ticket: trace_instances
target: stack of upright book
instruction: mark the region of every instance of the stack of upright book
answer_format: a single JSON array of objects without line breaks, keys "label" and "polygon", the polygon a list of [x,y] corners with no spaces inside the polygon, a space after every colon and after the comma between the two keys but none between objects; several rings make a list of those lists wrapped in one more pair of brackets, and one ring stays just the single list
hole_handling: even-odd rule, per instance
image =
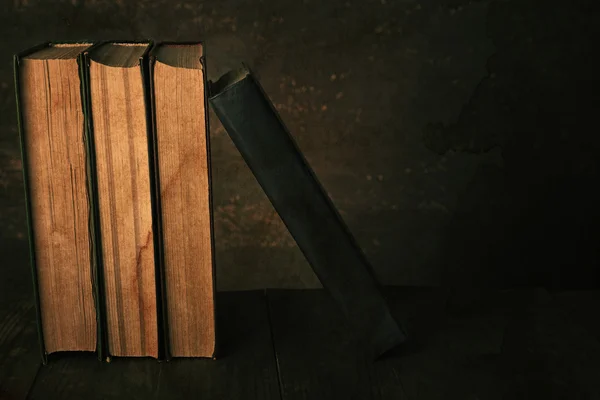
[{"label": "stack of upright book", "polygon": [[131,357],[215,357],[214,253],[211,205],[211,178],[207,121],[206,74],[202,43],[105,42],[101,43],[47,43],[15,56],[16,88],[27,207],[29,238],[42,354],[45,362],[48,354],[61,351],[96,351],[100,360],[114,356]]},{"label": "stack of upright book", "polygon": [[406,333],[390,313],[371,266],[256,79],[246,66],[229,72],[208,87],[203,46],[199,43],[106,42],[45,44],[15,56],[16,87],[27,206],[29,237],[42,356],[59,351],[96,351],[100,360],[115,356],[146,356],[162,359],[173,357],[215,357],[215,275],[207,103],[211,104],[224,127],[322,283],[346,317],[357,338],[373,358],[379,356],[406,340]]}]

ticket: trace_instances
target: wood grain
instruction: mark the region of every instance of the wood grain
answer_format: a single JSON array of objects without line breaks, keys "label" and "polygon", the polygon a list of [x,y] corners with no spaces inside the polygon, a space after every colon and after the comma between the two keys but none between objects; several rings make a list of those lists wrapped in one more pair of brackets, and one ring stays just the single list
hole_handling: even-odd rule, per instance
[{"label": "wood grain", "polygon": [[13,297],[10,307],[0,307],[0,399],[21,399],[25,398],[33,382],[41,363],[34,306],[32,299],[21,295],[19,300]]},{"label": "wood grain", "polygon": [[217,293],[219,337],[219,355],[216,360],[196,358],[173,358],[170,362],[161,364],[161,371],[156,398],[165,400],[188,399],[200,396],[205,399],[280,400],[276,360],[274,355],[264,291],[245,291]]},{"label": "wood grain", "polygon": [[282,399],[373,399],[368,358],[355,339],[343,316],[339,313],[334,302],[325,290],[269,290],[267,294],[275,352],[277,360]]},{"label": "wood grain", "polygon": [[157,315],[153,233],[146,116],[142,79],[140,67],[113,67],[91,61],[90,68],[91,102],[96,156],[101,235],[108,331],[107,336],[110,355],[119,356],[158,356]]},{"label": "wood grain", "polygon": [[32,221],[45,348],[47,352],[74,350],[96,350],[96,319],[92,288],[92,276],[88,225],[89,221],[89,208],[87,194],[85,145],[83,139],[84,120],[80,95],[80,84],[76,52],[71,58],[45,60],[25,58],[21,64],[21,85],[23,120],[29,179]]},{"label": "wood grain", "polygon": [[200,64],[201,46],[171,46],[171,52],[181,49],[180,55],[174,54],[177,59],[191,59],[184,56],[191,51],[196,53],[195,62],[189,68],[177,67],[159,61],[155,64],[154,77],[157,145],[158,151],[161,210],[170,352],[172,356],[184,356],[209,357],[213,355],[215,343],[215,331],[213,265],[210,216],[208,154],[205,123],[204,72]]},{"label": "wood grain", "polygon": [[[278,361],[283,399],[325,399],[334,398],[359,399],[388,399],[497,398],[489,395],[499,390],[498,382],[489,367],[491,357],[500,353],[504,324],[501,314],[453,317],[446,314],[447,291],[439,288],[388,288],[385,292],[392,311],[409,329],[412,339],[376,361],[371,361],[353,339],[345,320],[336,309],[330,296],[324,290],[268,290],[275,349]],[[472,366],[477,363],[482,366],[481,371]]]},{"label": "wood grain", "polygon": [[41,365],[40,348],[38,338],[34,300],[32,293],[31,273],[28,269],[28,246],[27,239],[5,239],[0,242],[0,258],[3,262],[3,275],[0,283],[0,400],[25,399]]},{"label": "wood grain", "polygon": [[25,399],[41,364],[40,350],[36,325],[36,318],[33,298],[31,291],[31,279],[24,280],[19,278],[19,272],[27,269],[27,245],[26,240],[7,239],[0,244],[0,258],[11,267],[6,269],[0,284],[0,348],[0,400]]},{"label": "wood grain", "polygon": [[88,354],[68,353],[59,354],[40,370],[29,393],[28,399],[58,400],[93,399],[103,400],[114,399],[153,399],[157,390],[158,380],[161,364],[155,360],[147,358],[115,358],[109,363],[100,362],[94,357]]},{"label": "wood grain", "polygon": [[263,291],[219,293],[219,315],[222,343],[224,349],[223,357],[217,360],[193,358],[177,358],[161,364],[150,358],[116,358],[110,363],[99,363],[93,356],[85,357],[71,353],[56,355],[47,366],[41,368],[28,397],[33,399],[191,399],[199,397],[206,399],[280,400],[277,376],[277,370],[269,328],[269,320]]},{"label": "wood grain", "polygon": [[[15,301],[13,312],[0,308],[0,326],[7,326],[0,334],[0,354],[10,361],[0,364],[0,398],[81,399],[131,398],[182,399],[198,397],[199,392],[206,399],[438,399],[600,399],[599,365],[600,343],[573,315],[573,308],[589,310],[586,320],[595,318],[595,309],[589,308],[590,296],[597,297],[597,293],[560,296],[554,300],[542,290],[489,291],[472,294],[451,294],[442,288],[387,288],[387,297],[393,311],[407,321],[414,340],[375,362],[365,359],[353,342],[341,316],[327,293],[321,290],[280,290],[268,292],[269,315],[262,292],[220,292],[218,300],[221,357],[215,361],[203,359],[175,359],[165,364],[149,359],[117,359],[111,363],[99,363],[92,355],[56,354],[47,367],[41,368],[28,396],[24,395],[32,379],[32,363],[22,362],[28,357],[22,344],[18,344],[22,324],[18,315],[27,310],[31,311],[31,305]],[[15,369],[19,362],[24,369]]]},{"label": "wood grain", "polygon": [[[564,298],[555,301],[544,289],[490,290],[460,290],[457,294],[442,288],[386,288],[387,299],[393,312],[405,322],[412,339],[373,363],[365,359],[350,338],[351,332],[344,328],[345,322],[326,293],[322,290],[268,291],[275,351],[278,362],[283,399],[488,399],[492,400],[542,398],[565,399],[600,399],[600,367],[597,362],[600,352],[600,344],[588,328],[574,316],[574,309],[590,309],[588,302],[598,294],[590,293],[568,301]],[[586,319],[592,319],[593,312],[589,312]]]}]

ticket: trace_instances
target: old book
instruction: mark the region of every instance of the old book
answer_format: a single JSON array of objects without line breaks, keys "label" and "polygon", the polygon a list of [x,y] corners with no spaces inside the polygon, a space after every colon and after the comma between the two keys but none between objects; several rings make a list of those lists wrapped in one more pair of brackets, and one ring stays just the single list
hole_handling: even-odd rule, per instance
[{"label": "old book", "polygon": [[89,85],[89,122],[94,154],[95,188],[97,195],[98,242],[100,246],[99,263],[102,275],[106,321],[107,352],[113,356],[145,356],[158,357],[159,348],[157,297],[155,258],[155,243],[149,148],[149,107],[145,85],[147,53],[150,47],[149,43],[119,43],[103,43],[85,54]]},{"label": "old book", "polygon": [[203,60],[203,46],[199,43],[176,44],[165,43],[155,46],[150,56],[150,71],[153,100],[154,133],[158,212],[162,246],[163,308],[168,352],[175,357],[213,357],[215,350],[215,292],[213,262],[214,256],[212,231],[210,161],[206,111],[205,79],[206,73]]},{"label": "old book", "polygon": [[91,200],[88,192],[89,174],[82,88],[85,83],[81,67],[81,53],[91,46],[87,43],[45,44],[15,56],[15,79],[25,186],[31,261],[33,271],[40,342],[44,363],[48,353],[60,351],[95,351],[100,344],[97,319],[98,290],[94,254],[93,222],[90,216]]},{"label": "old book", "polygon": [[225,75],[211,86],[209,100],[224,127],[322,283],[338,304],[340,310],[347,318],[358,340],[373,357],[377,357],[405,341],[406,333],[392,316],[381,292],[371,266],[308,164],[265,93],[248,68],[244,66]]}]

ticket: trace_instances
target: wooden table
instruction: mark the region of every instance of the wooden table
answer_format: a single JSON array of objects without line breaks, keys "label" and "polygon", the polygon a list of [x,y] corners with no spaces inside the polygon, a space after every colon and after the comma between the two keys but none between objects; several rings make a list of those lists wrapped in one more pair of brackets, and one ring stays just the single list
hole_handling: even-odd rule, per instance
[{"label": "wooden table", "polygon": [[600,327],[597,316],[600,303],[599,292],[574,292],[552,293],[539,289],[524,289],[504,291],[453,291],[430,288],[387,288],[386,293],[395,314],[405,320],[414,340],[408,345],[372,364],[356,347],[332,301],[323,290],[277,290],[218,293],[219,331],[222,353],[218,360],[180,359],[160,363],[151,359],[114,359],[109,363],[101,363],[91,354],[51,354],[48,365],[40,366],[31,291],[26,282],[14,283],[4,280],[0,287],[4,290],[0,310],[0,399],[220,399],[501,399],[540,398],[591,399],[600,398]]}]

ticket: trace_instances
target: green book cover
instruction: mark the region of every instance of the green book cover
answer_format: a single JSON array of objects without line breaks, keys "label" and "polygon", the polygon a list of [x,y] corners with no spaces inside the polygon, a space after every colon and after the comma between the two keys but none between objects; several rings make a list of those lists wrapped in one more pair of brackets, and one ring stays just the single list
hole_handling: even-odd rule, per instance
[{"label": "green book cover", "polygon": [[[27,234],[29,243],[30,265],[32,273],[36,314],[40,349],[43,364],[48,362],[48,353],[45,345],[41,310],[36,250],[34,235],[34,216],[32,212],[31,176],[25,142],[26,135],[24,122],[27,112],[23,107],[22,81],[23,77],[21,73],[22,62],[23,58],[36,52],[54,45],[56,43],[44,43],[26,50],[14,56],[14,73],[17,113],[17,118],[23,168],[27,222]],[[103,329],[103,317],[101,303],[101,289],[97,259],[96,227],[93,212],[95,200],[94,189],[91,179],[94,165],[90,144],[87,117],[87,77],[85,71],[83,54],[78,54],[77,59],[80,83],[80,100],[82,104],[84,124],[81,128],[85,144],[86,172],[86,185],[88,204],[90,213],[88,223],[89,235],[92,293],[94,299],[96,326],[96,351],[99,359],[103,359],[104,350]],[[90,42],[81,41],[77,43],[86,44]]]},{"label": "green book cover", "polygon": [[167,303],[167,291],[164,252],[164,234],[162,218],[159,161],[160,153],[158,147],[156,116],[155,81],[155,67],[158,60],[158,52],[162,45],[174,47],[183,46],[198,46],[202,49],[199,61],[203,69],[204,107],[205,113],[204,124],[206,135],[207,169],[208,181],[208,202],[210,231],[212,278],[212,287],[214,326],[215,332],[214,351],[211,358],[217,359],[219,351],[218,321],[216,317],[216,277],[214,227],[212,180],[212,172],[210,152],[210,134],[209,125],[208,86],[206,63],[206,43],[201,41],[189,42],[181,42],[159,42],[154,45],[149,54],[147,80],[148,89],[147,96],[151,104],[152,116],[151,126],[152,158],[152,172],[154,183],[156,206],[155,220],[157,225],[157,238],[158,244],[157,263],[159,274],[159,296],[161,312],[159,323],[163,324],[161,330],[162,336],[161,343],[164,349],[163,358],[169,360],[173,355],[170,347],[169,326],[169,319]]},{"label": "green book cover", "polygon": [[[93,211],[97,252],[98,276],[100,292],[106,291],[106,281],[104,275],[105,265],[103,261],[103,248],[100,227],[100,212],[98,198],[98,178],[96,172],[96,155],[94,131],[94,117],[99,118],[93,115],[91,102],[94,95],[91,91],[90,74],[90,67],[93,57],[92,53],[94,49],[103,45],[112,43],[117,44],[144,44],[148,46],[136,62],[139,67],[144,89],[145,116],[148,141],[148,151],[150,174],[150,186],[151,192],[150,197],[152,212],[152,222],[156,285],[158,349],[158,360],[166,359],[165,329],[163,325],[161,293],[160,254],[161,245],[158,232],[157,205],[157,199],[155,195],[155,189],[153,164],[154,154],[152,142],[152,117],[150,103],[149,72],[148,55],[154,43],[150,40],[136,41],[111,40],[104,41],[85,51],[82,56],[83,75],[85,82],[85,95],[86,131],[90,157],[90,169],[94,172],[90,180],[90,189],[96,201],[93,205]],[[103,337],[103,355],[108,362],[114,354],[110,353],[108,338],[108,328],[106,296],[104,294],[98,308],[102,316],[102,327],[105,333]]]}]

